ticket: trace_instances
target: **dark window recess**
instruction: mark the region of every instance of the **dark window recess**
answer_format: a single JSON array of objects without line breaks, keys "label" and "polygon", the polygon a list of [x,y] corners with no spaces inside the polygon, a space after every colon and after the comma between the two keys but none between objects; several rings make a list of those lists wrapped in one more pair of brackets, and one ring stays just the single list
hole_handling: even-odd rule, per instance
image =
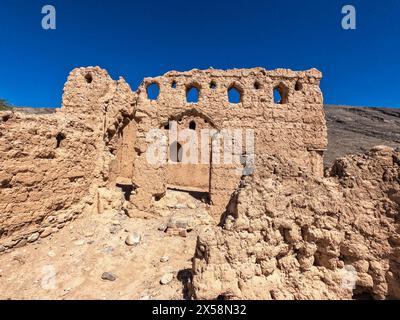
[{"label": "dark window recess", "polygon": [[195,121],[191,121],[189,124],[189,129],[194,130],[196,130],[196,125]]},{"label": "dark window recess", "polygon": [[86,82],[90,84],[91,82],[92,84],[93,78],[93,77],[91,73],[87,73],[85,76],[85,78]]},{"label": "dark window recess", "polygon": [[134,186],[130,185],[121,184],[117,184],[116,186],[121,189],[124,194],[124,197],[126,201],[130,201],[130,198],[134,189]]},{"label": "dark window recess", "polygon": [[296,84],[295,85],[295,90],[297,91],[301,91],[303,88],[303,86],[300,80],[297,80]]},{"label": "dark window recess", "polygon": [[61,146],[61,142],[66,138],[64,134],[62,133],[58,133],[56,137],[56,148],[59,148]]}]

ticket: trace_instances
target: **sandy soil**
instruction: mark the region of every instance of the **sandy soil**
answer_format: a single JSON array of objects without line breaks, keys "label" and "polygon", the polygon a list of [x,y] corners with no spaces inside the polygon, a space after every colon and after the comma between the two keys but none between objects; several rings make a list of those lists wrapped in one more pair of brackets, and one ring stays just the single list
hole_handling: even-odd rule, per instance
[{"label": "sandy soil", "polygon": [[[206,205],[188,194],[170,191],[158,204],[160,210],[150,218],[130,218],[125,215],[109,211],[101,215],[88,215],[80,217],[55,234],[24,247],[16,249],[12,252],[0,255],[0,299],[188,299],[187,284],[191,277],[190,270],[198,231],[209,217],[206,212]],[[169,228],[167,232],[160,230],[171,221],[179,220],[181,217],[190,218],[194,227],[192,231],[179,235],[179,230]],[[125,242],[127,235],[132,232],[137,232],[142,238],[137,246],[128,246]],[[103,280],[101,275],[105,272],[111,272],[117,277],[115,281]],[[173,273],[173,280],[165,285],[160,284],[163,275]],[[163,256],[168,258],[168,262],[161,262]]]}]

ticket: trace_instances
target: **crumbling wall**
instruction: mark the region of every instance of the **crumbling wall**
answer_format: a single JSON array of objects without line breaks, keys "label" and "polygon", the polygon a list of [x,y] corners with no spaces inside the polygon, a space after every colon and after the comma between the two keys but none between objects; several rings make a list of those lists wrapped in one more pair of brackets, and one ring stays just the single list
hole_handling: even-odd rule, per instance
[{"label": "crumbling wall", "polygon": [[[140,210],[148,210],[154,196],[164,194],[170,183],[169,176],[179,176],[184,170],[181,165],[175,166],[159,164],[151,166],[146,159],[146,151],[150,142],[146,134],[153,128],[161,128],[172,119],[185,124],[185,117],[199,116],[219,131],[242,129],[245,136],[245,129],[254,130],[255,147],[254,152],[256,169],[258,156],[266,153],[280,155],[296,163],[302,168],[311,168],[311,173],[321,177],[323,173],[322,156],[327,144],[327,138],[321,91],[319,87],[321,73],[315,69],[299,72],[282,69],[270,71],[260,68],[253,69],[217,70],[212,69],[183,72],[172,71],[160,77],[152,78],[145,78],[138,90],[138,96],[136,116],[138,123],[137,139],[135,143],[136,156],[135,167],[132,179],[137,186],[137,193],[133,201]],[[217,220],[225,209],[234,190],[239,186],[242,174],[243,164],[225,164],[222,159],[221,164],[211,163],[210,178],[211,211]],[[200,166],[186,165],[191,166],[193,174],[188,175],[187,188],[191,182],[196,188],[198,180],[203,179],[203,171]],[[193,103],[187,102],[187,92],[194,87],[199,91],[199,100]],[[228,92],[232,87],[240,93],[240,101],[236,103],[229,103]],[[159,87],[159,95],[151,100],[147,90],[151,84]],[[281,93],[282,103],[274,103],[273,98],[274,87]],[[245,144],[238,150],[233,150],[241,156],[245,156]]]},{"label": "crumbling wall", "polygon": [[242,188],[237,191],[237,196],[230,214],[226,216],[222,227],[208,227],[199,235],[193,266],[193,292],[196,299],[317,299],[400,298],[400,226],[399,222],[400,204],[400,153],[388,147],[376,147],[366,154],[350,156],[337,160],[325,178],[318,178],[282,157],[263,155],[264,169],[259,168],[253,177],[248,177]]},{"label": "crumbling wall", "polygon": [[110,141],[119,128],[133,113],[134,95],[123,79],[114,82],[103,69],[97,68],[80,68],[72,71],[64,87],[63,104],[61,111],[45,115],[30,115],[15,111],[0,112],[0,251],[35,241],[40,237],[45,237],[63,227],[68,221],[85,212],[97,212],[99,207],[104,207],[104,192],[99,192],[108,179],[110,163],[115,159]]},{"label": "crumbling wall", "polygon": [[61,115],[31,116],[12,112],[0,115],[0,156],[1,160],[0,173],[0,236],[2,246],[8,248],[19,243],[25,243],[31,234],[36,239],[37,233],[46,236],[64,225],[66,221],[73,219],[74,215],[83,211],[85,204],[93,201],[89,198],[84,199],[89,188],[95,164],[92,160],[96,155],[93,133],[90,127],[73,119],[66,121]]}]

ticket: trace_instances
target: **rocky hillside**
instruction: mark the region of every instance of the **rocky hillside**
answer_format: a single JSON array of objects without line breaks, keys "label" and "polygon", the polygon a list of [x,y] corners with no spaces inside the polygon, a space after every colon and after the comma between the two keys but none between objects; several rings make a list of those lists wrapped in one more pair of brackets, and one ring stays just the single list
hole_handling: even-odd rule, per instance
[{"label": "rocky hillside", "polygon": [[45,114],[54,113],[56,112],[56,108],[41,108],[23,107],[14,107],[14,109],[25,113],[28,114]]},{"label": "rocky hillside", "polygon": [[325,108],[328,130],[328,150],[325,154],[325,165],[328,166],[332,163],[334,159],[349,154],[353,154],[364,153],[376,145],[386,145],[394,147],[400,147],[400,109],[378,108],[354,107],[331,105],[326,105]]}]

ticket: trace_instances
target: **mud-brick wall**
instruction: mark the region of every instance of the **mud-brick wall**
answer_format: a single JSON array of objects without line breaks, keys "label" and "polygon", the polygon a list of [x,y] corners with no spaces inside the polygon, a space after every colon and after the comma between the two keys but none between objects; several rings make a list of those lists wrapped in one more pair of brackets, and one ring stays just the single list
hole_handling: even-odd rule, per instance
[{"label": "mud-brick wall", "polygon": [[72,119],[65,119],[64,115],[60,113],[38,116],[25,114],[18,112],[0,113],[0,244],[5,248],[31,241],[40,236],[45,236],[62,227],[66,221],[73,219],[74,215],[82,212],[85,204],[90,204],[90,199],[80,201],[87,196],[89,187],[92,181],[96,155],[98,151],[94,142],[96,138],[92,128],[79,121]]},{"label": "mud-brick wall", "polygon": [[[136,156],[133,180],[138,188],[133,202],[141,209],[146,209],[151,202],[152,196],[163,194],[168,186],[170,173],[166,165],[151,165],[146,162],[146,152],[148,144],[146,133],[153,128],[162,128],[169,120],[174,119],[183,123],[187,117],[207,120],[216,130],[231,129],[250,129],[254,131],[254,145],[255,167],[257,171],[257,158],[265,154],[275,154],[296,164],[300,170],[309,172],[317,176],[323,176],[323,152],[327,145],[327,133],[323,107],[323,97],[319,86],[322,75],[317,69],[297,72],[291,70],[281,69],[269,71],[262,68],[247,69],[217,70],[213,69],[182,72],[171,71],[162,76],[153,78],[145,78],[137,92],[138,96],[136,111],[137,126],[138,130],[135,141],[135,149],[139,151]],[[222,214],[231,196],[240,184],[241,175],[237,173],[238,166],[212,163],[210,173],[210,192],[212,204],[212,210],[217,218]],[[187,92],[193,88],[197,89],[199,98],[194,103],[187,100]],[[233,87],[240,95],[240,100],[235,103],[229,100],[228,93]],[[149,87],[158,85],[159,93],[156,98],[148,94]],[[281,104],[274,100],[274,88],[281,94]],[[188,183],[196,180],[196,173],[188,175]],[[197,175],[202,174],[200,166]],[[183,169],[176,166],[176,171]]]},{"label": "mud-brick wall", "polygon": [[115,81],[110,78],[107,72],[97,67],[75,69],[71,72],[65,85],[61,111],[44,115],[31,115],[16,111],[0,112],[0,252],[35,241],[40,237],[45,237],[63,227],[65,223],[79,214],[98,210],[99,196],[99,188],[105,187],[109,174],[110,163],[116,158],[113,147],[110,142],[119,130],[132,115],[134,94],[123,79]]}]

